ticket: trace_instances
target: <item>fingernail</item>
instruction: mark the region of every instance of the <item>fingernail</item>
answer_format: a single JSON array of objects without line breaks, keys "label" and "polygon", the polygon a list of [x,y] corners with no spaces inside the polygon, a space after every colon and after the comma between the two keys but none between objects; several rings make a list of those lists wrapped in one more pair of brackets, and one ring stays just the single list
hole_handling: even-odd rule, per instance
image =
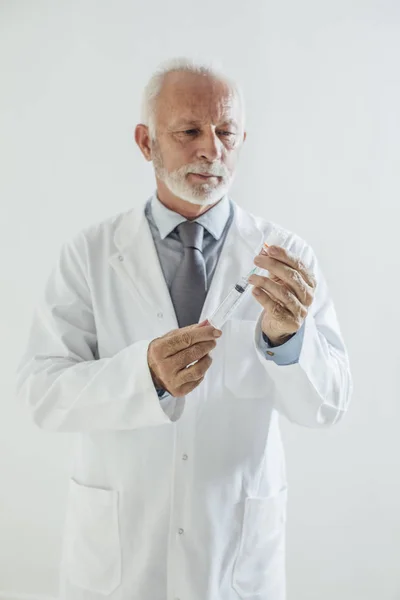
[{"label": "fingernail", "polygon": [[204,326],[208,324],[208,320],[207,319],[202,322],[198,324],[199,327]]},{"label": "fingernail", "polygon": [[262,293],[261,292],[258,288],[254,288],[253,293],[254,295],[258,296]]},{"label": "fingernail", "polygon": [[222,331],[216,329],[216,330],[213,331],[213,335],[215,338],[219,338],[222,334]]},{"label": "fingernail", "polygon": [[268,254],[272,255],[276,255],[280,252],[279,251],[275,246],[270,246],[272,247],[269,247],[267,251],[268,251]]}]

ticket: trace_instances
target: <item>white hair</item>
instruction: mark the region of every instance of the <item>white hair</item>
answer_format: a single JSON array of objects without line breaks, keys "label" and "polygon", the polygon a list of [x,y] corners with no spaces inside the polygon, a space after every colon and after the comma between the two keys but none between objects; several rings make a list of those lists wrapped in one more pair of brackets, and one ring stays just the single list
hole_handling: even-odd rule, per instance
[{"label": "white hair", "polygon": [[156,103],[166,76],[172,72],[187,72],[210,77],[228,84],[236,95],[240,103],[243,128],[245,121],[245,108],[243,94],[239,85],[232,79],[225,75],[215,62],[207,62],[186,58],[175,58],[162,63],[151,77],[144,90],[142,102],[142,123],[148,126],[151,138],[154,140],[156,136],[155,117]]}]

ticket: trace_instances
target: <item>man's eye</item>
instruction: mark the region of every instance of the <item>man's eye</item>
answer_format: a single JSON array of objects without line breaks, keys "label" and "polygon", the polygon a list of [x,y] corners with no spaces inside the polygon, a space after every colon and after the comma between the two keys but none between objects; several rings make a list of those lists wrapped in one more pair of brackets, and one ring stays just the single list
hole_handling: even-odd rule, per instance
[{"label": "man's eye", "polygon": [[193,135],[197,133],[199,131],[195,129],[191,129],[189,130],[185,130],[184,133],[188,135]]},{"label": "man's eye", "polygon": [[231,132],[225,131],[221,131],[220,134],[227,137],[232,136],[236,135],[235,134]]}]

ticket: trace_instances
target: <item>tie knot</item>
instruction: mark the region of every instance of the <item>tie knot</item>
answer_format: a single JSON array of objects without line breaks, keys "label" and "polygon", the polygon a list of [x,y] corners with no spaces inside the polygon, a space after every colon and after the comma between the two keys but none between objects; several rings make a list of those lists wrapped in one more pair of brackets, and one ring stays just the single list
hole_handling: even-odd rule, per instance
[{"label": "tie knot", "polygon": [[184,248],[196,248],[202,252],[203,247],[203,243],[204,229],[202,225],[196,222],[187,220],[180,224],[177,228],[180,238]]}]

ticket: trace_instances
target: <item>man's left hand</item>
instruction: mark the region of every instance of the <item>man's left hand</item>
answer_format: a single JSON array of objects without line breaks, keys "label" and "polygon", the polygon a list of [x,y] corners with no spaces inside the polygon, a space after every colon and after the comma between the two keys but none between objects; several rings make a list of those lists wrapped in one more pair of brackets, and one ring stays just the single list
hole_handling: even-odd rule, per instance
[{"label": "man's left hand", "polygon": [[254,263],[269,272],[272,277],[267,277],[256,275],[251,275],[248,281],[255,286],[252,293],[264,309],[262,320],[262,330],[273,346],[281,345],[290,339],[301,327],[308,313],[308,309],[311,305],[313,300],[316,286],[316,280],[314,276],[304,265],[302,261],[281,247],[271,245],[268,249],[264,250],[255,258]]}]

